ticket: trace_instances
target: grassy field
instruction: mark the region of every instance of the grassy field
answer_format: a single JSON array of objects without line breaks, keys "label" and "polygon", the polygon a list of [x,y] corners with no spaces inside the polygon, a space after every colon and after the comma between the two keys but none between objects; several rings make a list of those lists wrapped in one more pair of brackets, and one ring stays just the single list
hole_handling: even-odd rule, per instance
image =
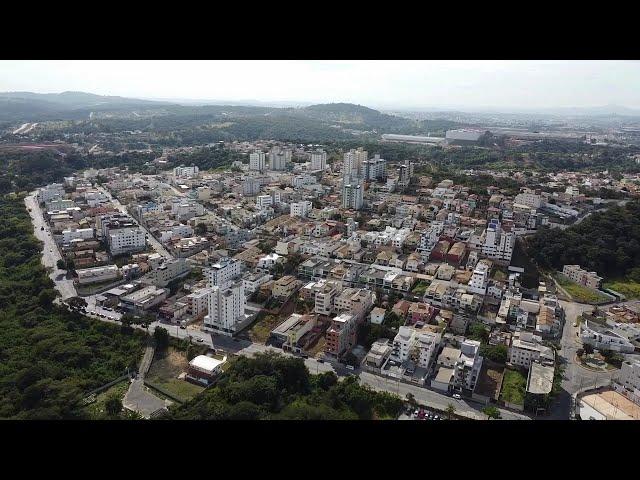
[{"label": "grassy field", "polygon": [[189,400],[201,392],[204,388],[178,378],[178,376],[186,370],[188,365],[188,361],[185,353],[170,347],[167,352],[157,352],[150,369],[146,377],[151,384],[155,384],[182,399]]},{"label": "grassy field", "polygon": [[413,293],[417,295],[423,295],[425,292],[428,286],[426,282],[420,281],[413,287],[412,292]]},{"label": "grassy field", "polygon": [[108,417],[105,408],[105,403],[108,398],[113,395],[117,396],[121,399],[123,399],[131,383],[126,379],[121,382],[98,394],[94,403],[87,405],[84,409],[88,416],[92,419],[104,419]]},{"label": "grassy field", "polygon": [[500,399],[507,402],[519,405],[524,405],[524,399],[526,388],[527,379],[523,374],[516,370],[506,369],[504,375],[502,386],[502,391],[500,395]]},{"label": "grassy field", "polygon": [[596,303],[608,301],[609,298],[595,290],[585,287],[574,282],[563,275],[557,273],[554,277],[560,286],[575,300],[587,303]]},{"label": "grassy field", "polygon": [[636,299],[640,298],[640,283],[635,282],[631,280],[618,279],[608,281],[603,284],[604,288],[608,288],[624,295],[628,299]]}]

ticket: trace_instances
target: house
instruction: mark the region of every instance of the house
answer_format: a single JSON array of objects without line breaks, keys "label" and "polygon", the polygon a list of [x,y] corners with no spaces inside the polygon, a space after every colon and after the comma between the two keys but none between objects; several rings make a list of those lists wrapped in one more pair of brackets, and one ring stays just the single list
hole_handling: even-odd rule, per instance
[{"label": "house", "polygon": [[528,369],[533,361],[539,361],[546,364],[553,364],[555,355],[552,349],[542,344],[542,339],[531,332],[520,331],[513,334],[509,351],[509,363],[526,368]]},{"label": "house", "polygon": [[375,324],[382,324],[386,313],[385,309],[378,307],[374,307],[369,315],[370,323]]},{"label": "house", "polygon": [[222,367],[226,362],[226,356],[221,360],[203,355],[199,355],[192,359],[189,363],[187,371],[187,378],[201,384],[208,385],[213,382],[218,375],[222,372]]},{"label": "house", "polygon": [[626,353],[634,352],[635,347],[628,337],[624,335],[620,328],[613,327],[609,327],[605,325],[600,325],[594,321],[584,320],[580,325],[580,338],[584,344],[591,345],[594,349]]},{"label": "house", "polygon": [[363,366],[372,370],[381,369],[383,365],[387,362],[392,352],[392,348],[389,344],[389,339],[379,339],[373,343],[371,348],[366,357]]},{"label": "house", "polygon": [[418,322],[429,323],[433,320],[438,312],[438,310],[432,306],[426,303],[414,302],[409,306],[407,320],[413,324]]}]

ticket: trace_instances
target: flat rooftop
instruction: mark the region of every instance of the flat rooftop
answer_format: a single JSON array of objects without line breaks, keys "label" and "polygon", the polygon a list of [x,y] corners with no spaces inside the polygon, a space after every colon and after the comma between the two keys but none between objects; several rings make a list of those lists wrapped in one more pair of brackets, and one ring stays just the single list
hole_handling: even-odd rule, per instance
[{"label": "flat rooftop", "polygon": [[607,420],[640,420],[640,407],[619,393],[611,390],[603,392],[591,394],[584,396],[580,400],[605,416]]}]

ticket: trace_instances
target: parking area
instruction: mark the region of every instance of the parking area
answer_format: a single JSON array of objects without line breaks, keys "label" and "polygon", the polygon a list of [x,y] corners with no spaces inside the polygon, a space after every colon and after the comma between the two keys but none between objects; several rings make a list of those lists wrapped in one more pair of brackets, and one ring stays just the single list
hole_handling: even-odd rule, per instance
[{"label": "parking area", "polygon": [[398,420],[420,420],[433,421],[446,420],[446,416],[441,413],[436,412],[432,410],[421,407],[407,407],[399,417]]}]

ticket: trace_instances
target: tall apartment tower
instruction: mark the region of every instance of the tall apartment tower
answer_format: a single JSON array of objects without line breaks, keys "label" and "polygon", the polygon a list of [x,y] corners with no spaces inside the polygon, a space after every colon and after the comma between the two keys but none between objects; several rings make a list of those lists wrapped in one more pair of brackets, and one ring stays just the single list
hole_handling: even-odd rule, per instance
[{"label": "tall apartment tower", "polygon": [[355,177],[354,181],[346,182],[347,178],[343,184],[342,208],[349,209],[360,210],[363,205],[363,186],[361,180]]},{"label": "tall apartment tower", "polygon": [[204,319],[203,330],[215,332],[225,335],[231,336],[238,332],[243,325],[247,317],[245,315],[246,300],[243,283],[239,278],[241,271],[241,261],[224,257],[205,270],[211,292],[209,298],[208,313]]},{"label": "tall apartment tower", "polygon": [[312,152],[311,153],[311,170],[325,170],[327,163],[327,153],[323,150],[317,150]]},{"label": "tall apartment tower", "polygon": [[272,148],[269,154],[270,169],[272,170],[281,171],[286,170],[287,166],[291,161],[291,157],[292,153],[290,149],[283,149],[277,146]]},{"label": "tall apartment tower", "polygon": [[356,176],[361,177],[363,173],[363,163],[368,160],[368,152],[364,151],[362,147],[357,148],[359,149],[352,149],[344,154],[343,176],[346,178],[348,176]]},{"label": "tall apartment tower", "polygon": [[260,151],[257,151],[250,154],[250,170],[264,171],[266,167],[266,156],[264,152]]}]

